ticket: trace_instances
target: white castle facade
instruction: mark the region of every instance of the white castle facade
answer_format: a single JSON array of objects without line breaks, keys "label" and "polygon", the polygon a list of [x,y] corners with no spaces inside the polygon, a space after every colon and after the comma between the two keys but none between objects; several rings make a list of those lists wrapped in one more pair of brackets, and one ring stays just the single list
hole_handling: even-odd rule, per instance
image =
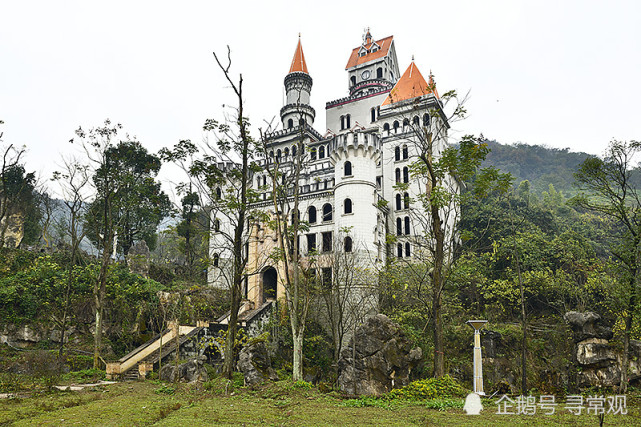
[{"label": "white castle facade", "polygon": [[[289,73],[285,76],[286,102],[280,112],[281,124],[280,129],[268,134],[266,164],[278,163],[285,170],[291,170],[299,146],[305,147],[306,157],[300,174],[298,199],[300,216],[309,226],[299,237],[299,249],[303,259],[309,254],[353,253],[362,271],[370,271],[360,280],[367,282],[376,281],[376,272],[392,257],[412,261],[421,247],[420,242],[427,238],[426,211],[418,200],[431,189],[426,181],[412,175],[411,166],[423,151],[424,137],[434,138],[431,155],[437,157],[445,145],[449,126],[431,75],[425,81],[413,60],[401,76],[393,36],[374,41],[368,30],[360,46],[353,49],[346,65],[349,96],[326,103],[326,130],[322,133],[313,128],[316,111],[310,105],[313,80],[308,70],[299,40]],[[250,229],[248,274],[244,292],[247,299],[255,309],[273,298],[285,296],[282,281],[282,267],[269,260],[269,255],[276,245],[276,234],[263,224],[254,224]],[[223,274],[230,252],[223,250],[214,230],[211,237],[210,251],[215,265],[209,272],[209,281],[213,286],[226,287]],[[260,193],[262,201],[256,204],[258,208],[273,212],[271,176],[267,172],[254,174],[252,188]],[[317,273],[326,281],[335,273],[331,263],[320,262]],[[449,231],[457,218],[452,216],[447,219]]]}]

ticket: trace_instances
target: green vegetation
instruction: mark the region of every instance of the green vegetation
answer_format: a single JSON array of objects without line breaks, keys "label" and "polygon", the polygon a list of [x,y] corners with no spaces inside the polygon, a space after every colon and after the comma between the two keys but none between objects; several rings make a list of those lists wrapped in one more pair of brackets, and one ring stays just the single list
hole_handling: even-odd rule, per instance
[{"label": "green vegetation", "polygon": [[[201,385],[178,384],[169,388],[152,381],[125,383],[97,387],[78,392],[58,392],[11,399],[0,399],[0,423],[21,426],[52,425],[111,425],[115,426],[136,425],[196,426],[215,425],[362,425],[417,426],[434,425],[463,426],[494,425],[501,423],[505,425],[563,425],[586,426],[599,425],[596,415],[573,415],[559,407],[554,415],[544,415],[539,411],[534,415],[498,415],[495,399],[483,399],[484,409],[479,416],[472,417],[465,414],[462,408],[464,398],[443,398],[415,401],[403,401],[366,398],[346,400],[336,393],[321,393],[315,388],[296,388],[290,380],[273,383],[253,389],[243,388],[207,390]],[[627,403],[628,415],[605,415],[605,425],[636,426],[641,413],[638,394],[630,394]],[[173,393],[157,391],[175,389]]]}]

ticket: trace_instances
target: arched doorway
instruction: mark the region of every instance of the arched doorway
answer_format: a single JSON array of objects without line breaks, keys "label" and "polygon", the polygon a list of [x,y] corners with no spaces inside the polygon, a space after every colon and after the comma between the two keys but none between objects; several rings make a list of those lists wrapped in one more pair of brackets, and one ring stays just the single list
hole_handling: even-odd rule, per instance
[{"label": "arched doorway", "polygon": [[263,286],[263,302],[270,300],[275,300],[277,297],[277,271],[273,267],[269,267],[264,271],[262,276]]}]

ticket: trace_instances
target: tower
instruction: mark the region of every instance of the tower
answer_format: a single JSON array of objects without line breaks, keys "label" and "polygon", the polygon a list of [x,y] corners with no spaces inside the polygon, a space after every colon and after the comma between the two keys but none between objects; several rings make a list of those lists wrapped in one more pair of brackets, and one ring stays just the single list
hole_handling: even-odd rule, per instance
[{"label": "tower", "polygon": [[285,77],[284,82],[286,93],[286,104],[282,107],[280,112],[282,124],[284,129],[290,129],[305,123],[311,126],[313,124],[315,116],[315,111],[310,104],[310,95],[313,82],[311,77],[308,71],[299,35],[298,42],[290,68],[289,72]]}]

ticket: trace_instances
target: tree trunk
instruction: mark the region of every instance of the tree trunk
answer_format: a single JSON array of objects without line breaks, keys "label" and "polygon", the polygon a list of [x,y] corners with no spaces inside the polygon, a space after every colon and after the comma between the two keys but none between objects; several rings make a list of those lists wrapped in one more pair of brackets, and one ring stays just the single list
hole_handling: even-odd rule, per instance
[{"label": "tree trunk", "polygon": [[292,377],[295,382],[304,380],[303,373],[303,331],[296,331],[293,335],[293,356],[292,373]]},{"label": "tree trunk", "polygon": [[629,354],[630,334],[632,325],[633,317],[631,310],[628,310],[628,313],[625,319],[625,325],[623,343],[623,350],[621,372],[619,391],[619,393],[627,393],[628,381]]},{"label": "tree trunk", "polygon": [[235,356],[234,353],[235,341],[237,336],[238,322],[238,314],[240,306],[240,289],[234,284],[231,290],[231,307],[230,316],[228,324],[228,330],[224,352],[224,359],[222,375],[224,377],[231,380],[234,369]]},{"label": "tree trunk", "polygon": [[444,361],[444,345],[442,325],[442,308],[440,292],[436,292],[436,287],[433,297],[433,303],[432,312],[434,331],[433,330],[434,344],[434,368],[433,375],[437,378],[441,377],[445,374]]},{"label": "tree trunk", "polygon": [[103,248],[102,262],[100,270],[98,282],[94,287],[94,299],[96,312],[95,317],[96,327],[94,335],[94,344],[93,367],[95,369],[100,369],[100,364],[99,363],[102,340],[102,335],[104,311],[104,303],[106,291],[106,283],[109,263],[110,259],[111,240],[109,237]]}]

